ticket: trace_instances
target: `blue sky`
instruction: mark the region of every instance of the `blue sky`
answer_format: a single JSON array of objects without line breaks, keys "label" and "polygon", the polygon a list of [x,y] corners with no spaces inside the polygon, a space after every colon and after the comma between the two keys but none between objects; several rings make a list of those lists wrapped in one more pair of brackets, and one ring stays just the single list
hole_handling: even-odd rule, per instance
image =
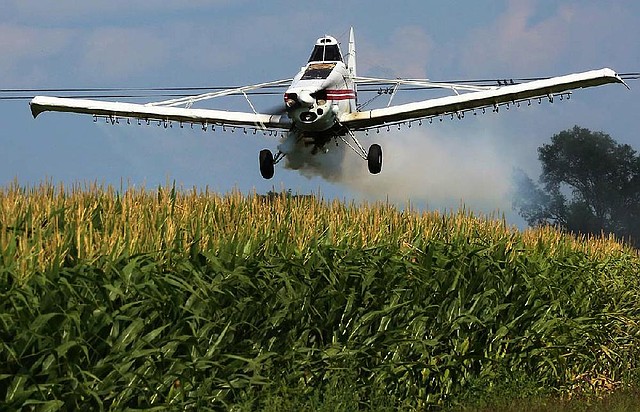
[{"label": "blue sky", "polygon": [[[640,2],[633,0],[604,2],[595,0],[441,1],[341,1],[309,2],[225,0],[192,0],[188,2],[149,0],[78,1],[4,0],[0,23],[0,89],[27,88],[214,86],[242,85],[292,77],[306,61],[316,38],[330,33],[346,44],[350,25],[356,30],[359,75],[445,80],[559,75],[608,66],[619,72],[640,71]],[[365,164],[354,153],[345,153],[342,176],[331,179],[278,167],[274,179],[264,182],[257,168],[257,154],[263,147],[275,149],[279,141],[269,137],[186,129],[94,124],[90,116],[46,112],[34,121],[26,101],[0,101],[1,118],[0,184],[7,185],[15,179],[25,186],[48,180],[67,184],[92,182],[152,187],[174,181],[179,185],[228,192],[235,189],[245,192],[288,189],[301,193],[322,193],[326,198],[388,200],[401,206],[409,202],[422,209],[457,209],[462,202],[469,209],[485,212],[502,211],[512,223],[522,224],[510,207],[511,172],[518,166],[537,179],[539,169],[536,149],[554,134],[577,125],[608,133],[616,140],[640,149],[640,122],[638,118],[640,82],[631,82],[632,91],[616,85],[576,91],[571,100],[419,127],[361,137],[364,144],[380,143],[385,153],[382,174],[369,176]],[[211,107],[249,110],[245,101],[233,99]],[[273,107],[281,101],[273,96]]]}]

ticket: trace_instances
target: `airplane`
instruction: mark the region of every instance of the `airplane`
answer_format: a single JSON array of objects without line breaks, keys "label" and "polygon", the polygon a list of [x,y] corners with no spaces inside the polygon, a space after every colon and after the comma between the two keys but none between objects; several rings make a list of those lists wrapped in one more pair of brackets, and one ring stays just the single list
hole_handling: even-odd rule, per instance
[{"label": "airplane", "polygon": [[[357,76],[354,29],[350,28],[346,60],[335,37],[325,35],[317,40],[308,61],[293,78],[228,89],[144,104],[115,102],[75,98],[36,96],[29,103],[34,118],[44,111],[70,112],[93,115],[95,121],[99,116],[114,124],[123,118],[168,125],[172,122],[200,124],[204,130],[218,126],[253,130],[280,134],[284,139],[275,155],[268,148],[259,152],[259,165],[262,178],[271,179],[274,175],[274,166],[291,152],[292,144],[310,148],[310,154],[319,155],[327,151],[329,142],[344,143],[367,162],[369,172],[376,175],[382,171],[382,147],[374,142],[366,151],[356,136],[356,132],[384,128],[428,121],[445,116],[463,118],[465,113],[490,110],[496,112],[502,107],[530,105],[532,101],[546,99],[553,102],[555,96],[571,98],[569,90],[603,85],[611,83],[620,83],[628,87],[621,77],[609,68],[594,70],[554,77],[520,81],[497,80],[497,84],[483,84],[435,82],[425,79],[386,79]],[[257,90],[275,87],[287,87],[283,95],[284,110],[278,113],[258,113],[248,95]],[[192,108],[193,103],[231,95],[244,95],[252,112],[229,111],[198,108]],[[401,87],[445,90],[452,95],[392,105],[393,98]],[[386,107],[365,110],[366,104],[358,104],[358,85],[365,87],[375,85],[388,85],[378,90],[378,94],[390,94],[389,102]]]}]

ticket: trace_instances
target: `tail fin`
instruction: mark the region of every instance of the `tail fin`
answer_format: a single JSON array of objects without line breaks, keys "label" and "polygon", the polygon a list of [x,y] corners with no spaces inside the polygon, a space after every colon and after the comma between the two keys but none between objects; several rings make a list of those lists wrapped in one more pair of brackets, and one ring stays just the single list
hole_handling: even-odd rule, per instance
[{"label": "tail fin", "polygon": [[349,37],[349,43],[347,59],[347,65],[350,75],[352,78],[356,77],[356,57],[355,40],[353,27],[351,27]]},{"label": "tail fin", "polygon": [[349,73],[351,86],[352,86],[356,96],[356,100],[351,102],[351,111],[354,112],[357,110],[357,87],[355,82],[356,72],[356,53],[354,32],[353,27],[350,28],[349,41],[347,60],[347,66]]}]

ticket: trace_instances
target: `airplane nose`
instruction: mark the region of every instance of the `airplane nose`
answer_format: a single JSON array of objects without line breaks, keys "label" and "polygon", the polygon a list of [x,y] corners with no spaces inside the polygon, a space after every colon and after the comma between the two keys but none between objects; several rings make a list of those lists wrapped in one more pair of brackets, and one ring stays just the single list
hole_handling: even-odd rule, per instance
[{"label": "airplane nose", "polygon": [[307,106],[312,106],[315,102],[315,98],[310,95],[312,94],[308,91],[301,91],[298,95],[299,101],[302,103]]}]

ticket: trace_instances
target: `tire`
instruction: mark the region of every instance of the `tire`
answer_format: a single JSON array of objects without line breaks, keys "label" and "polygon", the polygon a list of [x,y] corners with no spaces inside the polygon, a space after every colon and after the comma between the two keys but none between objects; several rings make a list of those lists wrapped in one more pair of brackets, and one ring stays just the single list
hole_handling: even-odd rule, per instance
[{"label": "tire", "polygon": [[260,172],[264,179],[271,179],[274,175],[274,159],[273,155],[271,151],[267,149],[260,150],[259,160]]},{"label": "tire", "polygon": [[381,147],[377,144],[372,144],[369,149],[367,159],[369,172],[372,174],[377,174],[381,172],[382,166],[382,151]]}]

